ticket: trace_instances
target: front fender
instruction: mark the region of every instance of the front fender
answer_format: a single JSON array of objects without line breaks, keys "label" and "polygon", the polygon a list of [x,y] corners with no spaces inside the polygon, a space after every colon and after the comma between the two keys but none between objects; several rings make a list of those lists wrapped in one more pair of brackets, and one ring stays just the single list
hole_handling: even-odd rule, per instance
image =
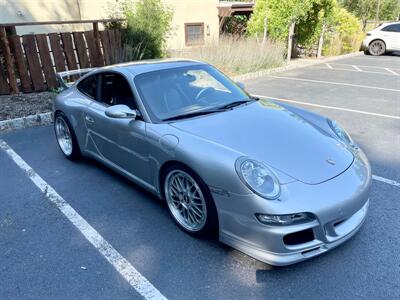
[{"label": "front fender", "polygon": [[[184,164],[190,168],[213,190],[226,194],[230,193],[244,195],[253,193],[243,183],[236,172],[235,165],[237,159],[245,154],[220,144],[210,141],[206,139],[178,129],[167,124],[148,124],[147,129],[147,135],[149,139],[150,151],[151,155],[149,160],[153,175],[154,181],[157,191],[160,191],[160,170],[164,164],[175,161]],[[284,184],[295,181],[293,178],[273,168],[281,184]]]}]

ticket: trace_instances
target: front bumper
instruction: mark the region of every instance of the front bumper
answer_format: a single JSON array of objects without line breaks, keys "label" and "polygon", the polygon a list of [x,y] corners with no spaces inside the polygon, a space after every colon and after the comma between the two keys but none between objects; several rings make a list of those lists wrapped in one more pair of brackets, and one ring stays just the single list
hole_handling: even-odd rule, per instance
[{"label": "front bumper", "polygon": [[[371,181],[371,172],[369,164],[361,150],[356,156],[352,166],[340,175],[326,182],[315,185],[309,185],[297,181],[282,186],[282,194],[278,200],[270,201],[253,194],[243,195],[230,194],[229,196],[212,193],[217,207],[220,225],[220,241],[229,245],[261,261],[274,265],[282,266],[299,262],[323,253],[341,244],[353,236],[361,227],[366,217],[369,205],[369,192]],[[276,214],[287,214],[308,211],[316,216],[316,220],[302,224],[286,226],[270,226],[262,224],[255,218],[255,213]]]},{"label": "front bumper", "polygon": [[[315,238],[307,243],[300,243],[296,245],[288,246],[292,251],[287,253],[276,253],[264,250],[244,241],[222,233],[220,237],[221,242],[225,243],[261,261],[277,266],[283,266],[293,264],[319,255],[345,242],[358,232],[366,218],[369,205],[369,199],[363,207],[352,216],[337,226],[330,225],[333,229],[334,237],[324,233],[319,223],[316,221],[309,224],[303,224],[303,228],[295,226],[289,226],[293,232],[300,232],[309,229],[313,231]],[[281,233],[282,239],[289,234],[284,233],[289,228],[285,228]],[[326,243],[326,239],[330,239],[330,241]]]}]

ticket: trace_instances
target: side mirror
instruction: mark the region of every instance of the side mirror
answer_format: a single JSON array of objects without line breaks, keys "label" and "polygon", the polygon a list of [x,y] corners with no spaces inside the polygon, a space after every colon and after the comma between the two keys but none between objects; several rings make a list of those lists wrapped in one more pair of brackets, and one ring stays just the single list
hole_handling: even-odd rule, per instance
[{"label": "side mirror", "polygon": [[134,119],[137,117],[137,113],[136,111],[129,108],[128,106],[124,105],[113,105],[115,106],[108,107],[105,111],[106,116],[111,117],[109,118],[127,119],[125,118]]},{"label": "side mirror", "polygon": [[244,91],[245,87],[244,83],[238,81],[237,83],[236,81],[236,85],[237,85],[242,89],[243,89]]}]

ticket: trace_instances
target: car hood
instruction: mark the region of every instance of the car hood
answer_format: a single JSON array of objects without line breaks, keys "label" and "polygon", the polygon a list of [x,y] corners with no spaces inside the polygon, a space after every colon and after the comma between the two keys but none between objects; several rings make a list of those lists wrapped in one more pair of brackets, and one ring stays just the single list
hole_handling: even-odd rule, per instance
[{"label": "car hood", "polygon": [[345,171],[352,163],[354,158],[352,153],[341,143],[319,128],[298,115],[270,101],[263,100],[238,107],[231,110],[171,123],[174,127],[213,142],[220,144],[244,155],[263,162],[272,167],[298,180],[308,184],[317,184],[328,180]]}]

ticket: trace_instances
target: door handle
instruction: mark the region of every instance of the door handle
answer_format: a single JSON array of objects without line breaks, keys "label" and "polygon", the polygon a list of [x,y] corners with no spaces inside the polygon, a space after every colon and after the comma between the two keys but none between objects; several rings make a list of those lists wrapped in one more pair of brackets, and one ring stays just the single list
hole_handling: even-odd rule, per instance
[{"label": "door handle", "polygon": [[88,123],[93,124],[95,122],[93,118],[87,115],[86,114],[85,119]]}]

